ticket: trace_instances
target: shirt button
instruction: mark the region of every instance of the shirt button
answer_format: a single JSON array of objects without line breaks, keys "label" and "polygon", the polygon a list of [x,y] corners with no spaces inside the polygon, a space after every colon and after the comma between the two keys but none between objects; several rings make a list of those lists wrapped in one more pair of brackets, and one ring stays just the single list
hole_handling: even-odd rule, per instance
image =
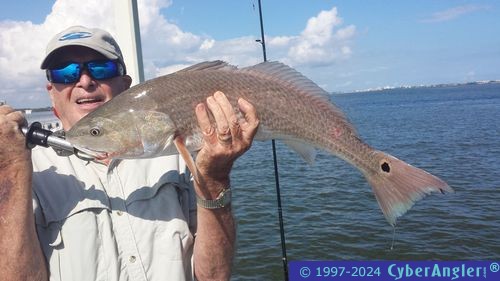
[{"label": "shirt button", "polygon": [[117,215],[120,216],[124,215],[123,214],[123,212],[121,211],[117,211]]},{"label": "shirt button", "polygon": [[129,261],[132,263],[134,263],[136,261],[136,257],[132,255],[132,256],[129,257]]}]

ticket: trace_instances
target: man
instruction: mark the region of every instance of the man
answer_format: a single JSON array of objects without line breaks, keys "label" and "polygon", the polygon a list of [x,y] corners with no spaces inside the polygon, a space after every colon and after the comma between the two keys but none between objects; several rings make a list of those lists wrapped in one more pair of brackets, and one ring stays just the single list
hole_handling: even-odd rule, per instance
[{"label": "man", "polygon": [[[200,127],[204,133],[204,145],[197,155],[196,162],[201,184],[191,182],[184,163],[178,155],[138,160],[125,160],[85,161],[73,156],[60,156],[50,148],[36,147],[31,151],[25,148],[25,139],[18,127],[26,123],[22,114],[7,106],[0,106],[0,217],[0,271],[3,280],[192,280],[194,275],[198,280],[229,280],[234,251],[235,227],[231,212],[229,175],[233,162],[250,147],[258,126],[258,121],[254,107],[243,99],[238,102],[246,120],[235,123],[234,110],[222,93],[218,92],[194,109]],[[55,113],[61,121],[63,127],[66,131],[80,119],[129,87],[130,83],[119,47],[109,33],[102,30],[73,26],[56,35],[47,45],[47,55],[41,66],[47,73],[47,88]],[[210,124],[208,110],[214,116],[216,124]]]}]

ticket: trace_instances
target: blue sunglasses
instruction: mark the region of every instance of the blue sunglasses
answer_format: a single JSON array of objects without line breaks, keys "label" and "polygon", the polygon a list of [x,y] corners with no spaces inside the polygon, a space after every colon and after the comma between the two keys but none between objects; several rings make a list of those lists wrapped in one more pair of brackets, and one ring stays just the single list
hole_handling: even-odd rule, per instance
[{"label": "blue sunglasses", "polygon": [[80,78],[83,71],[86,69],[92,78],[98,80],[104,80],[123,75],[125,74],[124,68],[119,62],[111,60],[95,60],[82,63],[72,62],[65,63],[61,66],[57,67],[54,69],[46,69],[47,80],[53,83],[70,84],[77,82]]}]

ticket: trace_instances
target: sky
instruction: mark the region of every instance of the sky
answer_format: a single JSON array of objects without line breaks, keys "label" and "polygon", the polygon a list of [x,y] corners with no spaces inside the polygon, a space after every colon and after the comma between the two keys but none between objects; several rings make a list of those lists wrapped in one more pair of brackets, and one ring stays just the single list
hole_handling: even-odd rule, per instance
[{"label": "sky", "polygon": [[[268,60],[283,62],[293,67],[329,92],[349,92],[386,87],[413,86],[491,80],[500,80],[500,0],[410,0],[400,1],[378,0],[261,0]],[[258,0],[215,0],[209,1],[181,0],[138,0],[141,41],[146,79],[164,75],[202,61],[220,59],[241,68],[262,62],[262,46],[254,40],[260,38]],[[44,72],[39,68],[45,53],[45,46],[52,36],[67,27],[75,24],[106,29],[112,33],[116,32],[116,22],[112,2],[121,0],[45,0],[41,1],[17,0],[1,7],[0,16],[0,99],[15,107],[43,107],[52,105],[45,89],[46,81]]]}]

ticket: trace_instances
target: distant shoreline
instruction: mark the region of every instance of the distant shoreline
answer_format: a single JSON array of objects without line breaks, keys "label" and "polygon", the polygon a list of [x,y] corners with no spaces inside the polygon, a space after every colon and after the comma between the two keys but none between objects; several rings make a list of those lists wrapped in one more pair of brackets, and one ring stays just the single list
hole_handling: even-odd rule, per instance
[{"label": "distant shoreline", "polygon": [[[469,85],[473,85],[496,84],[500,84],[500,80],[490,80],[486,81],[478,81],[462,83],[449,83],[430,85],[405,86],[389,86],[373,88],[362,90],[358,90],[347,92],[331,92],[332,95],[339,94],[361,93],[370,92],[374,92],[387,90],[402,89],[407,89],[430,88],[436,88],[453,87]],[[23,111],[30,110],[33,112],[41,112],[52,111],[51,105],[46,107],[36,108],[19,108],[15,110]]]},{"label": "distant shoreline", "polygon": [[31,111],[31,113],[37,112],[41,112],[52,111],[52,107],[50,106],[46,106],[48,107],[34,108],[16,108],[16,110],[21,111],[27,111],[25,110]]},{"label": "distant shoreline", "polygon": [[500,84],[500,80],[489,80],[485,81],[477,81],[461,83],[448,83],[429,85],[423,85],[401,86],[388,86],[382,87],[372,88],[361,90],[357,90],[349,92],[335,92],[332,94],[340,94],[357,93],[372,92],[388,90],[404,89],[408,89],[431,88],[437,88],[454,87],[472,85],[498,84]]}]

